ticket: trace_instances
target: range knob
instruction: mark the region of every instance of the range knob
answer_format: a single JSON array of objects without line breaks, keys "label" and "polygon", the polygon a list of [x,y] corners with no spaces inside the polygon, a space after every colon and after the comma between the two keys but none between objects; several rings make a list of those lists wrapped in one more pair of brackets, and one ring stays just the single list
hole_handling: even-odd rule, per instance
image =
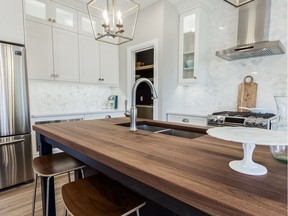
[{"label": "range knob", "polygon": [[215,117],[211,120],[214,122],[218,122],[218,118],[216,117]]},{"label": "range knob", "polygon": [[246,123],[247,126],[252,126],[253,122],[251,120],[247,120]]},{"label": "range knob", "polygon": [[223,123],[224,122],[224,118],[222,117],[220,117],[218,121],[219,123]]},{"label": "range knob", "polygon": [[268,127],[267,126],[267,123],[263,121],[262,122],[261,121],[259,125],[264,128]]}]

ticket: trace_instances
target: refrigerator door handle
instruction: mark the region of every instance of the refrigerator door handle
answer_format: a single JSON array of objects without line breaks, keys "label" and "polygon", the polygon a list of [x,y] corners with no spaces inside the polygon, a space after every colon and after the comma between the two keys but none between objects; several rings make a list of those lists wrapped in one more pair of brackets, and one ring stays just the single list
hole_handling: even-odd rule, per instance
[{"label": "refrigerator door handle", "polygon": [[16,139],[18,140],[14,140],[5,142],[0,142],[0,146],[11,144],[17,143],[20,142],[24,142],[24,139]]}]

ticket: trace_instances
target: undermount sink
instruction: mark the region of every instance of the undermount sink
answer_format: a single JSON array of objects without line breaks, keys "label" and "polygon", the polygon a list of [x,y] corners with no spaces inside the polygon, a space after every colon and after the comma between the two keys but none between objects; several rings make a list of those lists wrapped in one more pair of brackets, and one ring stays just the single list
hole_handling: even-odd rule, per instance
[{"label": "undermount sink", "polygon": [[[172,127],[178,127],[174,125],[164,124],[158,123],[156,124],[152,122],[137,122],[137,129],[142,130],[148,131],[156,133],[164,134],[174,136],[191,139],[193,139],[207,134],[203,131],[201,132],[190,131],[194,128],[187,127],[175,128]],[[118,124],[116,125],[128,127],[130,126],[130,123],[121,123],[123,124]]]}]

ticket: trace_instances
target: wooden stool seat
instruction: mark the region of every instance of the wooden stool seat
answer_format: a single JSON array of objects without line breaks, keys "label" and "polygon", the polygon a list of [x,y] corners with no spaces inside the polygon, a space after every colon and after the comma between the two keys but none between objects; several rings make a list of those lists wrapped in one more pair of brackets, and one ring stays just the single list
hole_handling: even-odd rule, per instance
[{"label": "wooden stool seat", "polygon": [[44,177],[58,175],[69,172],[79,169],[85,168],[85,164],[63,152],[60,153],[54,154],[37,157],[33,159],[33,166],[34,172],[35,172],[40,176],[46,176]]},{"label": "wooden stool seat", "polygon": [[68,212],[75,216],[126,216],[136,211],[139,216],[139,209],[145,205],[145,200],[141,197],[135,193],[126,188],[119,183],[114,181],[102,174],[99,174],[82,179],[66,184],[62,188],[62,195],[64,203]]},{"label": "wooden stool seat", "polygon": [[70,172],[78,170],[81,170],[82,178],[84,178],[84,174],[83,169],[86,166],[82,162],[63,152],[60,153],[47,155],[36,157],[33,160],[32,165],[34,172],[34,188],[32,208],[32,216],[34,216],[35,212],[36,197],[37,183],[38,176],[47,177],[46,190],[47,191],[46,196],[46,204],[45,215],[49,214],[48,213],[49,195],[49,186],[51,177],[52,177],[66,173],[68,174],[68,181],[71,182],[70,173]]}]

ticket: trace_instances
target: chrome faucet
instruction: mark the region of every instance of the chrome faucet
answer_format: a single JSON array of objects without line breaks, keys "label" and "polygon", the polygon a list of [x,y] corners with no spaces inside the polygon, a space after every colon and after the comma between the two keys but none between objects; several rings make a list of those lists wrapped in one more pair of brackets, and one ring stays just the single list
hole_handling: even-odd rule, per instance
[{"label": "chrome faucet", "polygon": [[[137,131],[136,123],[137,121],[137,116],[136,99],[136,93],[137,87],[138,87],[140,83],[145,82],[149,85],[152,95],[153,93],[152,99],[157,99],[158,97],[154,86],[150,80],[146,78],[139,78],[134,84],[132,90],[132,102],[131,106],[130,111],[126,109],[125,110],[125,115],[126,117],[130,117],[130,131],[132,132]],[[125,107],[127,107],[127,104],[125,100]]]}]

